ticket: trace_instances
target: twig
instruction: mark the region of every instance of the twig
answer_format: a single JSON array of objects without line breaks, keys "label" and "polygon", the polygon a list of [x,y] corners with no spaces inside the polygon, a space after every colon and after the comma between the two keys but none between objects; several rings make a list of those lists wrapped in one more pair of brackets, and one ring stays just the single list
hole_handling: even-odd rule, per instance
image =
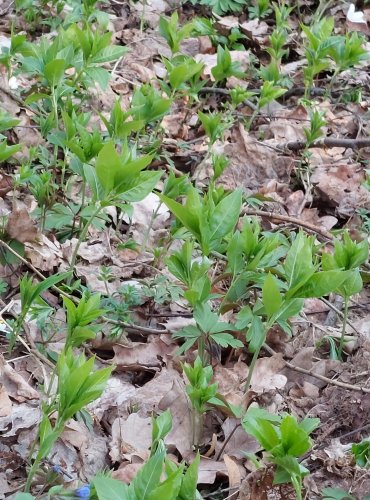
[{"label": "twig", "polygon": [[255,216],[265,217],[270,219],[290,223],[304,228],[315,233],[320,235],[330,241],[334,238],[332,234],[324,229],[317,227],[317,225],[312,224],[300,219],[289,216],[277,214],[276,213],[259,210],[246,209],[242,211],[242,215],[246,215]]},{"label": "twig", "polygon": [[[326,304],[331,309],[343,319],[344,313],[340,310],[333,304],[329,301],[323,297],[322,296],[320,300]],[[361,335],[361,334],[351,322],[347,320],[347,324],[352,328],[357,335]]]},{"label": "twig", "polygon": [[238,423],[233,429],[230,433],[227,438],[226,437],[222,446],[215,459],[216,461],[220,460],[221,456],[225,449],[231,438],[239,427],[241,426],[241,423]]},{"label": "twig", "polygon": [[[346,383],[331,379],[322,375],[316,373],[312,370],[308,370],[295,365],[285,360],[283,360],[285,366],[295,371],[311,376],[327,383],[333,385],[340,387],[344,389],[351,390],[364,393],[370,393],[370,388],[366,388],[364,387]],[[273,356],[279,354],[268,346],[269,345],[264,344],[264,348],[267,352]]]},{"label": "twig", "polygon": [[302,150],[307,148],[326,148],[343,147],[347,149],[351,149],[356,150],[363,148],[370,147],[370,138],[360,138],[354,139],[338,138],[326,137],[326,138],[318,140],[311,144],[307,144],[307,142],[302,140],[300,141],[295,141],[284,143],[277,145],[278,148],[285,150],[293,151],[297,151]]},{"label": "twig", "polygon": [[101,319],[109,323],[121,326],[127,330],[128,331],[130,331],[142,333],[147,335],[154,334],[167,334],[171,333],[169,330],[165,329],[157,329],[135,325],[121,321],[108,318],[102,315]]}]

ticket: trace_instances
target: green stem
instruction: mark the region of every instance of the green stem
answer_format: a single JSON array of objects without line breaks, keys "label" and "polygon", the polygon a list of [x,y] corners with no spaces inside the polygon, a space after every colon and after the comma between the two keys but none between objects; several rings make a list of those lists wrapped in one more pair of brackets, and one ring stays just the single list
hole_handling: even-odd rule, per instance
[{"label": "green stem", "polygon": [[[72,255],[69,268],[70,271],[73,272],[76,262],[78,251],[82,242],[85,240],[89,227],[94,219],[96,217],[97,217],[100,212],[102,208],[100,204],[99,203],[98,207],[91,215],[86,222],[80,234],[75,248]],[[70,284],[72,277],[72,275],[68,280],[68,284]]]},{"label": "green stem", "polygon": [[192,408],[192,420],[193,442],[193,446],[195,447],[199,447],[201,441],[203,428],[203,414],[201,414],[194,408]]},{"label": "green stem", "polygon": [[272,325],[269,323],[267,323],[266,327],[263,333],[263,339],[259,346],[254,353],[249,367],[248,374],[244,388],[244,392],[247,392],[250,386],[251,381],[255,367],[258,358],[263,345],[265,342],[267,334]]},{"label": "green stem", "polygon": [[146,231],[144,235],[142,246],[142,252],[144,253],[146,250],[147,242],[148,244],[149,235],[155,220],[158,215],[161,205],[162,207],[162,202],[160,202],[157,206],[157,207],[152,213],[150,221]]},{"label": "green stem", "polygon": [[339,359],[342,360],[343,351],[345,342],[345,336],[348,317],[348,312],[349,298],[348,296],[344,296],[344,303],[343,318],[342,329],[339,347],[338,351]]}]

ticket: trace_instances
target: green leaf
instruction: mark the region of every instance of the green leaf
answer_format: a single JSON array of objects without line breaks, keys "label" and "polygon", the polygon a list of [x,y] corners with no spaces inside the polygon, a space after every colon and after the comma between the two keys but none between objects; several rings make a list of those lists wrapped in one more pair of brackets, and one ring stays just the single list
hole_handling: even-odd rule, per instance
[{"label": "green leaf", "polygon": [[239,218],[242,201],[242,189],[238,189],[224,198],[223,198],[220,203],[216,206],[214,211],[211,216],[209,222],[209,241],[212,249],[212,242],[217,242],[230,233],[235,226]]},{"label": "green leaf", "polygon": [[115,480],[108,477],[98,476],[93,479],[93,484],[96,490],[99,500],[134,500],[134,497],[129,493],[129,488],[126,484],[121,481]]},{"label": "green leaf", "polygon": [[114,61],[118,59],[128,52],[128,50],[126,47],[114,45],[109,45],[111,46],[106,47],[100,51],[89,60],[90,63],[99,64]]},{"label": "green leaf", "polygon": [[270,272],[266,278],[262,290],[262,301],[266,312],[269,317],[273,316],[274,314],[278,312],[282,304],[282,300],[276,280]]},{"label": "green leaf", "polygon": [[100,87],[102,90],[106,90],[110,79],[110,74],[106,69],[99,67],[91,67],[87,69],[86,68],[85,72],[91,80],[93,83],[97,83]]},{"label": "green leaf", "polygon": [[[351,271],[334,271],[324,271],[315,273],[300,287],[294,293],[294,297],[309,298],[322,297],[338,289],[346,280],[351,275]],[[286,296],[290,295],[289,291]]]},{"label": "green leaf", "polygon": [[135,492],[137,499],[144,500],[149,500],[151,491],[152,491],[158,486],[163,469],[164,460],[165,456],[165,450],[160,450],[155,453],[144,465],[139,471],[132,482],[132,486]]},{"label": "green leaf", "polygon": [[141,172],[137,177],[132,186],[127,186],[120,196],[121,201],[123,200],[130,203],[134,202],[138,202],[144,199],[155,187],[163,175],[163,171],[160,170],[156,171],[147,171]]},{"label": "green leaf", "polygon": [[153,419],[152,430],[152,442],[156,441],[154,440],[164,439],[171,430],[172,428],[172,416],[169,409],[162,413],[157,417]]},{"label": "green leaf", "polygon": [[329,487],[322,490],[323,500],[355,500],[355,497],[350,494],[339,488],[331,488]]},{"label": "green leaf", "polygon": [[178,500],[196,500],[196,495],[198,476],[198,472],[200,461],[200,455],[198,451],[196,456],[190,466],[188,467],[182,480],[181,487],[178,496]]},{"label": "green leaf", "polygon": [[148,500],[155,500],[174,499],[178,499],[178,494],[180,490],[182,479],[182,467],[181,467],[168,476],[166,480],[161,483],[161,484],[151,491],[147,497]]},{"label": "green leaf", "polygon": [[210,336],[214,341],[215,342],[222,347],[228,347],[239,348],[244,346],[242,342],[239,340],[234,338],[231,334],[227,333],[214,333],[216,334],[211,334]]},{"label": "green leaf", "polygon": [[120,171],[121,165],[121,161],[119,156],[116,150],[113,142],[111,141],[104,146],[99,153],[96,162],[96,172],[100,183],[103,187],[106,194],[112,191],[114,187],[115,183],[115,175]]},{"label": "green leaf", "polygon": [[312,276],[315,270],[312,260],[312,249],[311,240],[306,237],[302,231],[296,237],[287,254],[284,264],[284,268],[285,272],[289,291],[293,291],[296,287],[301,286]]},{"label": "green leaf", "polygon": [[65,69],[65,59],[55,59],[44,66],[44,74],[51,88],[56,87],[60,82],[64,75]]},{"label": "green leaf", "polygon": [[14,498],[14,500],[34,500],[37,498],[35,497],[29,493],[17,493]]}]

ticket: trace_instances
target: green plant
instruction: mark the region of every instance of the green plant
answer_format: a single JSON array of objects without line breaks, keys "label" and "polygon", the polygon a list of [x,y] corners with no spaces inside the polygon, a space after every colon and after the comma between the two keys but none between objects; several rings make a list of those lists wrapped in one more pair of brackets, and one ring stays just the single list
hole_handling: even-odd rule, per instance
[{"label": "green plant", "polygon": [[266,275],[263,282],[261,300],[257,300],[253,308],[246,306],[239,312],[236,327],[242,330],[246,329],[246,337],[249,344],[249,350],[254,353],[249,369],[245,387],[248,390],[258,356],[270,328],[276,323],[289,334],[288,320],[299,313],[303,304],[303,298],[324,296],[341,286],[350,276],[350,272],[336,269],[317,271],[317,264],[313,262],[313,239],[305,237],[303,233],[299,233],[291,245],[283,263],[281,277],[285,282],[279,281],[271,274]]},{"label": "green plant", "polygon": [[[248,3],[247,0],[201,0],[202,4],[210,7],[215,13],[219,15],[223,15],[229,12],[236,13],[240,12]],[[190,0],[194,3],[195,3],[195,0]]]},{"label": "green plant", "polygon": [[208,137],[210,142],[210,146],[214,144],[217,140],[222,138],[223,133],[232,126],[232,122],[225,120],[224,114],[220,112],[218,113],[210,113],[206,114],[198,111],[198,116],[206,133]]},{"label": "green plant", "polygon": [[178,353],[180,354],[188,350],[197,342],[198,354],[204,366],[208,364],[212,358],[212,344],[223,347],[235,347],[233,348],[243,347],[243,343],[228,332],[234,329],[233,325],[225,322],[220,322],[217,314],[212,312],[208,304],[204,303],[199,303],[194,306],[193,316],[196,322],[196,326],[192,325],[187,326],[172,335],[176,338],[186,339],[184,343],[179,349]]},{"label": "green plant", "polygon": [[169,19],[162,17],[160,18],[159,27],[159,31],[161,35],[165,38],[173,54],[179,52],[180,48],[180,43],[186,38],[190,36],[193,30],[193,26],[191,22],[184,25],[180,28],[178,24],[179,17],[177,11],[174,11]]},{"label": "green plant", "polygon": [[163,195],[159,195],[161,199],[179,220],[187,230],[191,232],[194,237],[199,244],[204,255],[208,257],[211,251],[222,251],[223,243],[223,239],[232,231],[236,224],[239,217],[242,199],[242,193],[239,189],[221,198],[221,200],[213,200],[212,192],[208,192],[204,197],[201,197],[195,188],[191,187],[187,195],[185,206]]},{"label": "green plant", "polygon": [[310,129],[304,127],[303,129],[306,139],[307,143],[306,147],[308,148],[310,146],[318,139],[324,135],[322,128],[327,124],[324,118],[324,114],[320,111],[314,110],[310,115]]},{"label": "green plant", "polygon": [[203,428],[203,417],[208,408],[209,404],[214,403],[218,404],[221,403],[216,397],[218,385],[217,383],[210,384],[213,377],[213,370],[211,365],[204,366],[200,357],[198,356],[192,365],[185,362],[182,366],[183,370],[189,382],[186,386],[186,391],[190,400],[192,407],[193,444],[195,446],[199,446],[201,440]]},{"label": "green plant", "polygon": [[33,279],[25,275],[20,282],[21,311],[15,322],[9,345],[9,349],[12,350],[28,313],[29,313],[31,307],[36,301],[44,305],[45,305],[41,295],[49,288],[66,279],[69,275],[69,273],[65,273],[61,274],[57,274],[49,277],[36,284],[34,283]]},{"label": "green plant", "polygon": [[298,457],[308,452],[313,444],[309,436],[318,426],[321,420],[312,418],[306,418],[299,423],[294,416],[287,414],[281,416],[271,414],[259,408],[250,408],[245,415],[242,421],[242,425],[245,431],[257,439],[263,448],[268,454],[269,459],[277,466],[274,478],[274,484],[279,484],[291,482],[295,490],[298,500],[302,500],[302,478],[310,472],[298,461]]},{"label": "green plant", "polygon": [[324,488],[322,491],[323,496],[323,500],[355,500],[355,497],[352,495],[339,488],[332,488],[328,487],[330,488]]},{"label": "green plant", "polygon": [[108,142],[100,151],[96,161],[95,170],[91,165],[86,165],[85,174],[88,183],[93,193],[93,202],[91,215],[86,221],[80,234],[72,255],[69,268],[73,271],[80,246],[86,237],[89,228],[94,219],[98,217],[104,208],[108,206],[118,206],[125,210],[125,203],[139,201],[149,194],[157,183],[162,175],[162,171],[153,172],[151,171],[143,171],[147,165],[151,162],[152,157],[148,155],[137,158],[135,149],[130,149],[126,144],[122,149],[121,155],[117,153],[113,142]]},{"label": "green plant", "polygon": [[129,485],[102,475],[97,476],[92,480],[91,499],[108,500],[115,498],[122,500],[157,500],[164,498],[171,500],[197,500],[201,498],[197,490],[198,469],[200,461],[199,453],[187,468],[184,463],[177,464],[167,457],[164,440],[172,427],[172,418],[170,412],[166,411],[153,420],[151,454],[149,459],[147,460]]},{"label": "green plant", "polygon": [[352,444],[351,450],[353,455],[354,455],[356,462],[356,464],[363,468],[368,467],[370,466],[370,441],[365,439],[361,442]]},{"label": "green plant", "polygon": [[249,7],[249,14],[251,19],[257,18],[258,19],[263,18],[267,16],[272,12],[270,0],[255,0],[253,5]]},{"label": "green plant", "polygon": [[68,420],[90,403],[96,399],[101,395],[114,367],[109,367],[93,372],[94,358],[87,360],[83,354],[75,356],[71,349],[66,349],[59,356],[56,369],[58,380],[57,397],[49,404],[43,404],[42,408],[43,416],[39,426],[37,439],[38,449],[28,475],[25,491],[28,492],[31,487],[33,478],[39,467],[41,460],[48,456],[54,444],[61,434]]},{"label": "green plant", "polygon": [[362,281],[359,268],[363,263],[367,261],[369,253],[369,247],[366,239],[359,243],[352,241],[347,230],[343,234],[343,240],[339,241],[338,239],[334,241],[334,254],[324,253],[322,257],[323,270],[329,271],[342,269],[347,271],[348,278],[339,286],[335,288],[335,291],[344,298],[344,314],[342,332],[338,353],[339,359],[342,359],[347,324],[348,312],[348,304],[350,296],[359,292],[362,288]]},{"label": "green plant", "polygon": [[240,63],[236,61],[234,62],[232,61],[230,52],[227,47],[223,48],[220,44],[217,49],[217,64],[211,70],[211,72],[216,82],[216,83],[221,82],[232,76],[242,78],[246,75],[244,73],[240,68]]}]

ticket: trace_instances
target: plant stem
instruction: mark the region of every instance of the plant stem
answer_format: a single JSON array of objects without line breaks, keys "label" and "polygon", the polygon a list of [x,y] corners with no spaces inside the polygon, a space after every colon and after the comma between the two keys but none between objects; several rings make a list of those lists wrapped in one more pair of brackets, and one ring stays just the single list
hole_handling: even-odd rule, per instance
[{"label": "plant stem", "polygon": [[338,351],[339,359],[342,360],[343,356],[343,352],[345,341],[345,336],[348,317],[348,312],[349,298],[348,296],[344,296],[344,303],[343,318],[342,329],[339,347]]},{"label": "plant stem", "polygon": [[193,446],[195,447],[199,447],[201,441],[203,426],[203,414],[200,414],[196,409],[192,407],[192,420],[193,442]]},{"label": "plant stem", "polygon": [[267,334],[272,325],[268,322],[262,334],[263,335],[263,339],[259,346],[254,353],[249,367],[248,374],[244,388],[244,392],[247,392],[249,388],[253,374],[254,369],[261,350],[265,342]]},{"label": "plant stem", "polygon": [[260,350],[261,352],[261,347],[259,347],[254,353],[249,367],[248,374],[244,388],[244,392],[247,392],[249,388],[251,381],[256,362],[259,356]]},{"label": "plant stem", "polygon": [[[69,270],[73,272],[76,262],[78,251],[82,242],[85,240],[89,227],[94,219],[96,217],[97,217],[100,212],[102,208],[99,202],[97,209],[96,207],[96,209],[91,215],[86,222],[80,234],[76,245],[72,255],[70,263]],[[67,284],[70,284],[72,278],[72,274],[68,280]]]}]

